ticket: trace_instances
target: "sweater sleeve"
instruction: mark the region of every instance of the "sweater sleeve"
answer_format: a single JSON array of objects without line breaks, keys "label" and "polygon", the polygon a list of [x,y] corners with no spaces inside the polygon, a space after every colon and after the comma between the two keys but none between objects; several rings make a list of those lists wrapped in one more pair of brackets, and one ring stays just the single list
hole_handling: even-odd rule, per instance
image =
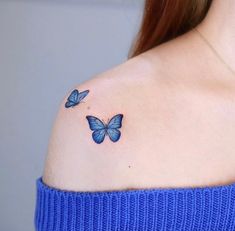
[{"label": "sweater sleeve", "polygon": [[216,230],[224,231],[235,230],[235,184],[219,186],[196,188],[148,189],[114,191],[90,192],[77,192],[62,190],[50,187],[45,184],[40,176],[36,182],[36,204],[34,222],[36,231],[91,231],[96,230],[109,231],[114,230],[119,231],[132,230],[139,231],[162,230]]}]

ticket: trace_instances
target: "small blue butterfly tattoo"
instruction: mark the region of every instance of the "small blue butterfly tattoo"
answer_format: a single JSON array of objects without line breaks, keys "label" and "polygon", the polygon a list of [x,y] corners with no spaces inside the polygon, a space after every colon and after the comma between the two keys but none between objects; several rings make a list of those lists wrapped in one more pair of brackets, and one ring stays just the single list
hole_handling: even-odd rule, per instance
[{"label": "small blue butterfly tattoo", "polygon": [[75,91],[74,89],[68,98],[67,97],[67,102],[65,103],[65,107],[68,108],[73,107],[77,105],[88,95],[89,91],[90,90],[86,90],[84,91],[79,93],[79,92],[76,88]]},{"label": "small blue butterfly tattoo", "polygon": [[90,129],[93,131],[92,136],[93,140],[98,144],[102,143],[103,142],[106,135],[108,135],[111,141],[116,142],[120,139],[121,133],[118,129],[122,127],[122,123],[123,115],[121,114],[117,114],[111,118],[107,124],[103,123],[101,120],[96,117],[92,116],[86,116],[87,119],[89,124]]}]

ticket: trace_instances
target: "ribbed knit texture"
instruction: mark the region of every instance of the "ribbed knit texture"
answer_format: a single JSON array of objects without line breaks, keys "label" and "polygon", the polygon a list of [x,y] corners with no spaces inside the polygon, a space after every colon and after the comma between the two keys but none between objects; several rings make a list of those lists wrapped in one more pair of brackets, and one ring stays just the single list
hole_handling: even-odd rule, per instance
[{"label": "ribbed knit texture", "polygon": [[92,192],[77,192],[61,190],[47,186],[40,177],[37,181],[37,197],[34,220],[36,231],[91,231],[95,230],[110,231],[134,231],[172,230],[209,231],[235,231],[235,184],[207,187],[187,188],[149,189],[127,190],[112,191]]}]

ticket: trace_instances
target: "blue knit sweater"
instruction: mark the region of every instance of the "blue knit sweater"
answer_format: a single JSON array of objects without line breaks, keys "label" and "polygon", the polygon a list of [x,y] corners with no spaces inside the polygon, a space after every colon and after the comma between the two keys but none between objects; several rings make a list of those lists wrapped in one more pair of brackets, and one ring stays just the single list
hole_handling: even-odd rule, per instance
[{"label": "blue knit sweater", "polygon": [[183,230],[198,231],[235,231],[235,183],[226,185],[206,187],[170,188],[160,189],[162,188],[112,191],[92,192],[77,192],[62,190],[50,187],[44,184],[41,177],[37,181],[37,197],[34,222],[37,231],[101,231],[130,231],[176,230],[185,231]]}]

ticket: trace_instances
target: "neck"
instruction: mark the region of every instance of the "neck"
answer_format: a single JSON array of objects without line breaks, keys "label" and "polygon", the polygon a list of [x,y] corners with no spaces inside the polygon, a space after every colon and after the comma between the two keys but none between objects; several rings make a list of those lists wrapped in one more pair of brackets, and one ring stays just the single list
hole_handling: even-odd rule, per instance
[{"label": "neck", "polygon": [[235,71],[235,12],[235,0],[213,0],[212,4],[208,13],[206,17],[202,22],[202,23],[197,26],[197,29],[206,37],[209,42],[220,55],[223,60]]}]

